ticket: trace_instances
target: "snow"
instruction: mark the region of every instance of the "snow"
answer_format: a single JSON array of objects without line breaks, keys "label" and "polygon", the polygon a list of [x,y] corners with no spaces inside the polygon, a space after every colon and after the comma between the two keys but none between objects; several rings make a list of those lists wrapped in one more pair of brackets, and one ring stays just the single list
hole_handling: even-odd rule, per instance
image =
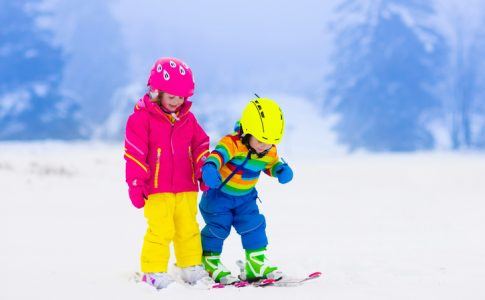
[{"label": "snow", "polygon": [[[297,175],[291,184],[281,185],[271,178],[262,177],[258,187],[262,201],[261,208],[268,221],[269,253],[270,260],[288,274],[301,275],[314,271],[323,271],[324,277],[297,288],[230,288],[207,291],[192,290],[175,284],[169,288],[158,292],[146,285],[132,283],[129,278],[138,268],[139,253],[145,228],[142,211],[132,207],[128,199],[124,182],[123,146],[115,144],[43,142],[39,143],[0,143],[0,231],[2,239],[0,250],[0,299],[159,299],[165,297],[172,299],[220,299],[229,297],[233,299],[264,298],[299,299],[481,299],[485,297],[485,240],[483,235],[485,208],[485,155],[476,153],[431,153],[374,155],[366,154],[322,156],[317,160],[293,159],[289,162]],[[243,256],[238,236],[233,231],[225,246],[223,257],[226,265],[236,272],[235,260]]]}]

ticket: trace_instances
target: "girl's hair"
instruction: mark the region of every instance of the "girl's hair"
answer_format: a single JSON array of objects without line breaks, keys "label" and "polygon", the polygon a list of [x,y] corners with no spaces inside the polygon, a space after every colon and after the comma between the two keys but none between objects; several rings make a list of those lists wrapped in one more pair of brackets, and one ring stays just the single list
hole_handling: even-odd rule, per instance
[{"label": "girl's hair", "polygon": [[150,91],[148,94],[150,98],[150,101],[156,103],[160,106],[163,104],[161,102],[164,92],[159,91],[156,96],[157,97],[152,97],[152,95]]},{"label": "girl's hair", "polygon": [[164,94],[164,92],[160,91],[159,92],[156,98],[157,100],[157,102],[160,106],[161,104],[162,98]]}]

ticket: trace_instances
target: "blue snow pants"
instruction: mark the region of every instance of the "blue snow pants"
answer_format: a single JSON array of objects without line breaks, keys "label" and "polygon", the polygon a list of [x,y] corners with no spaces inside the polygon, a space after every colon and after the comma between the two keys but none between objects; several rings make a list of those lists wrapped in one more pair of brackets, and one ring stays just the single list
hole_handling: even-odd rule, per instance
[{"label": "blue snow pants", "polygon": [[203,193],[199,207],[206,225],[201,231],[202,247],[204,251],[221,253],[224,241],[229,235],[231,230],[232,225],[241,237],[243,248],[247,250],[253,250],[262,248],[267,246],[268,242],[265,230],[266,224],[264,216],[260,213],[256,202],[257,192],[255,189],[247,195],[241,196],[232,196],[215,189],[211,189]]}]

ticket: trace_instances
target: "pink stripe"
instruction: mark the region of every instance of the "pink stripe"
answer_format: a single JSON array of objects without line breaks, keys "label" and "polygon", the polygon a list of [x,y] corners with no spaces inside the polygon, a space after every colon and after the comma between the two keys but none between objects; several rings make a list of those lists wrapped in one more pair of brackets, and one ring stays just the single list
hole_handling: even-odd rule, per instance
[{"label": "pink stripe", "polygon": [[134,144],[126,137],[128,136],[125,136],[125,141],[136,150],[142,155],[144,155],[143,151],[142,151]]}]

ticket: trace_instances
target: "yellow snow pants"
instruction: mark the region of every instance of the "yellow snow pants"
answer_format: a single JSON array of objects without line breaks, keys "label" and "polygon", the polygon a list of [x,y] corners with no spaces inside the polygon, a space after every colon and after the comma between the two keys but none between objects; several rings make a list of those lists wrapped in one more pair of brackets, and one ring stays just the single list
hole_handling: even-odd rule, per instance
[{"label": "yellow snow pants", "polygon": [[201,264],[202,249],[201,244],[200,230],[196,219],[197,211],[197,192],[183,192],[181,193],[161,193],[149,195],[144,208],[144,213],[148,226],[144,239],[141,256],[141,269],[143,273],[156,272],[166,272],[170,255],[169,245],[173,240],[176,260],[176,265],[182,268]]}]

